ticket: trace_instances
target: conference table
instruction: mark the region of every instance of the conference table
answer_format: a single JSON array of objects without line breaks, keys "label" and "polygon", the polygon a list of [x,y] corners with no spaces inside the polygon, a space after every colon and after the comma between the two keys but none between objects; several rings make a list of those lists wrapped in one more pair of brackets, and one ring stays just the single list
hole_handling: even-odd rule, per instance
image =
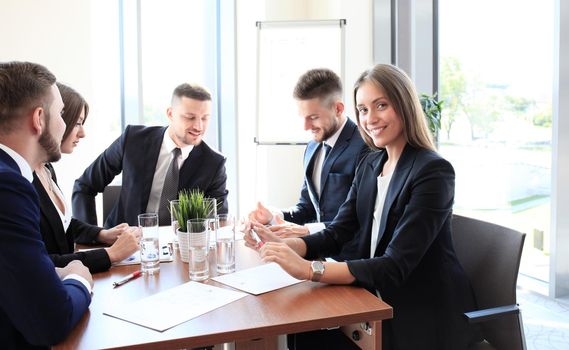
[{"label": "conference table", "polygon": [[[133,302],[180,285],[189,281],[189,264],[181,261],[176,251],[172,262],[162,263],[158,275],[145,275],[114,289],[112,283],[139,269],[140,265],[133,265],[112,267],[109,271],[95,274],[92,301],[88,311],[65,340],[53,349],[107,349],[118,348],[141,349],[173,349],[197,347],[234,342],[236,350],[253,349],[277,349],[277,339],[279,335],[343,326],[342,330],[352,338],[360,339],[355,343],[365,349],[381,349],[381,320],[392,318],[393,312],[391,307],[363,288],[351,286],[329,285],[307,281],[256,296],[250,295],[161,332],[105,315],[103,311],[111,304],[118,305]],[[262,263],[257,252],[244,246],[244,240],[236,240],[236,271],[256,266]],[[216,276],[215,265],[215,251],[209,250],[210,277]],[[233,289],[208,278],[205,283],[228,289]]]}]

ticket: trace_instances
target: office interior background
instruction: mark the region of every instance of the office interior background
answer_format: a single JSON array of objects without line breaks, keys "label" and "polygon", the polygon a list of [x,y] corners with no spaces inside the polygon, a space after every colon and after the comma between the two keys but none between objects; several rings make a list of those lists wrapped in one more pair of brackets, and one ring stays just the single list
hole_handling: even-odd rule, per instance
[{"label": "office interior background", "polygon": [[[0,61],[25,60],[45,64],[59,79],[79,91],[91,105],[86,124],[87,136],[72,155],[66,155],[55,165],[62,191],[70,199],[74,179],[119,135],[126,124],[167,125],[166,111],[173,88],[183,82],[199,82],[211,90],[214,97],[213,115],[205,141],[226,155],[230,211],[243,215],[259,200],[282,208],[296,203],[301,186],[303,145],[262,145],[256,144],[258,21],[315,21],[345,19],[343,73],[347,116],[353,116],[351,86],[360,73],[375,63],[393,63],[404,69],[414,80],[420,93],[435,94],[445,103],[438,146],[441,154],[452,162],[457,173],[455,212],[518,229],[528,234],[520,273],[536,282],[536,291],[554,298],[569,297],[569,73],[569,2],[560,0],[232,0],[0,0]],[[270,111],[295,106],[290,93],[263,102]],[[301,119],[292,114],[289,123],[302,129]],[[303,52],[289,52],[290,57],[302,57]]]}]

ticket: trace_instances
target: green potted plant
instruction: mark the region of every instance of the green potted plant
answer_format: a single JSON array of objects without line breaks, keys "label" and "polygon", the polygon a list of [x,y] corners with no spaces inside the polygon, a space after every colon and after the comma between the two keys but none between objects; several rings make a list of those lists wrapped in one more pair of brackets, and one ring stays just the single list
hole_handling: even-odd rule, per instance
[{"label": "green potted plant", "polygon": [[179,203],[177,210],[173,214],[177,221],[179,226],[177,233],[179,242],[181,259],[184,263],[189,261],[189,236],[187,224],[189,219],[205,219],[210,217],[215,209],[215,201],[205,196],[204,193],[198,190],[181,190],[178,197]]},{"label": "green potted plant", "polygon": [[441,128],[441,122],[443,105],[444,101],[439,101],[437,97],[437,92],[433,96],[424,93],[420,95],[420,100],[422,108],[428,123],[429,128],[433,135],[435,145],[439,146],[438,145],[439,132]]}]

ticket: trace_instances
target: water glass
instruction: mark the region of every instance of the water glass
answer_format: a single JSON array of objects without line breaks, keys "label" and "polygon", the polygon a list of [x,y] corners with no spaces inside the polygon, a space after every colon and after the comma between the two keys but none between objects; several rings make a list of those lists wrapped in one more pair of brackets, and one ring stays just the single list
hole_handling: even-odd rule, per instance
[{"label": "water glass", "polygon": [[178,249],[178,239],[177,232],[179,228],[178,222],[177,219],[179,208],[179,200],[175,199],[175,200],[169,200],[170,206],[171,225],[173,232],[174,236],[173,237],[173,243],[174,249]]},{"label": "water glass", "polygon": [[217,216],[215,223],[216,223],[215,237],[216,243],[216,268],[218,273],[231,273],[235,271],[235,237],[236,221],[234,216],[230,214],[222,214]]},{"label": "water glass", "polygon": [[[209,198],[204,198],[204,202],[207,208],[210,208],[209,212],[206,214],[205,218],[210,220],[209,221],[209,225],[210,231],[216,230],[215,229],[215,222],[217,215],[217,199],[215,198],[211,198],[207,197]],[[215,236],[211,235],[210,235],[209,239],[210,239],[209,246],[210,250],[215,248]]]},{"label": "water glass", "polygon": [[209,278],[208,249],[209,224],[210,220],[205,218],[198,219],[191,219],[187,221],[187,226],[189,237],[189,276],[192,281],[202,281]]},{"label": "water glass", "polygon": [[145,213],[138,215],[138,222],[142,232],[142,237],[140,241],[140,247],[141,269],[143,273],[151,274],[158,273],[160,269],[160,260],[159,237],[159,232],[158,213]]}]

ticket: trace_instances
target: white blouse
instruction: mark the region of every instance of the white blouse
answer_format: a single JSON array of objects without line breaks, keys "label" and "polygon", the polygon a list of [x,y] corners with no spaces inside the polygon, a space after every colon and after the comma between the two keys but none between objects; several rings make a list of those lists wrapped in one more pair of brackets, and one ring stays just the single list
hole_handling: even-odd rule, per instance
[{"label": "white blouse", "polygon": [[377,244],[378,237],[381,219],[385,201],[386,196],[390,181],[392,177],[393,172],[386,176],[381,176],[381,173],[377,178],[377,194],[375,203],[373,221],[371,235],[370,254],[370,258],[374,257]]}]

